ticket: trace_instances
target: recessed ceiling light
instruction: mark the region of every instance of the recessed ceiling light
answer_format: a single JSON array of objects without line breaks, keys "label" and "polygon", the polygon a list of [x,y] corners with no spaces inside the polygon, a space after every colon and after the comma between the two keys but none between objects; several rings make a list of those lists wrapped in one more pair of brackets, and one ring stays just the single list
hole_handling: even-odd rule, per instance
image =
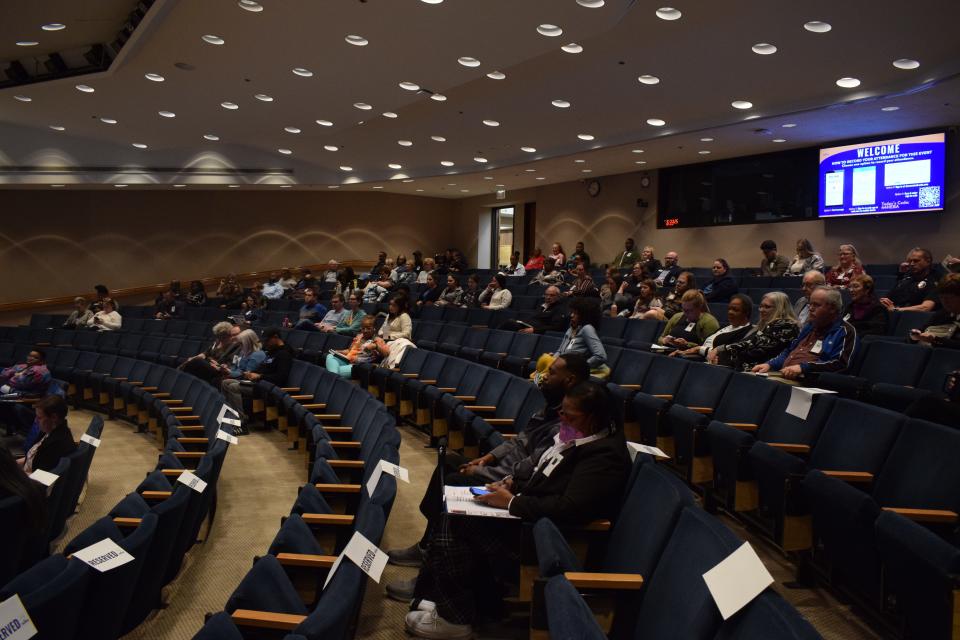
[{"label": "recessed ceiling light", "polygon": [[439,135],[431,135],[431,140],[438,142],[445,142],[448,140],[444,137]]},{"label": "recessed ceiling light", "polygon": [[65,29],[66,27],[63,23],[49,23],[42,25],[41,29],[45,31],[59,31]]},{"label": "recessed ceiling light", "polygon": [[473,57],[467,56],[462,57],[458,58],[458,63],[463,66],[473,68],[481,65],[481,61]]},{"label": "recessed ceiling light", "polygon": [[240,186],[236,184],[230,184],[229,183],[228,188],[237,188]]},{"label": "recessed ceiling light", "polygon": [[324,145],[323,149],[324,148],[327,151],[334,152],[339,150],[339,147],[335,145]]},{"label": "recessed ceiling light", "polygon": [[837,85],[843,88],[856,88],[861,84],[860,80],[852,77],[843,77],[836,81]]},{"label": "recessed ceiling light", "polygon": [[387,111],[389,112],[384,112],[381,114],[385,117],[393,119],[397,118],[399,116],[395,112],[391,112]]},{"label": "recessed ceiling light", "polygon": [[488,159],[483,157],[477,156],[479,157],[474,157],[473,160],[478,163],[487,163]]},{"label": "recessed ceiling light", "polygon": [[292,134],[297,134],[301,133],[301,129],[297,127],[293,126],[288,126],[284,128],[284,132],[285,131]]},{"label": "recessed ceiling light", "polygon": [[414,179],[407,178],[402,180],[403,183],[410,183],[414,182]]},{"label": "recessed ceiling light", "polygon": [[460,192],[463,193],[469,193],[469,190],[467,189],[461,189]]},{"label": "recessed ceiling light", "polygon": [[84,84],[77,84],[75,87],[77,90],[86,93],[91,93],[96,92],[94,88],[88,85]]},{"label": "recessed ceiling light", "polygon": [[551,24],[544,23],[537,27],[537,32],[544,36],[551,37],[557,37],[562,35],[563,31],[559,26]]},{"label": "recessed ceiling light", "polygon": [[780,125],[784,128],[793,128],[797,126],[795,123],[786,123],[782,125]]},{"label": "recessed ceiling light", "polygon": [[701,155],[707,155],[711,153],[711,151],[707,150],[701,150],[697,152]]},{"label": "recessed ceiling light", "polygon": [[202,35],[202,40],[208,44],[217,45],[222,45],[226,42],[223,38],[212,34]]},{"label": "recessed ceiling light", "polygon": [[656,10],[656,16],[661,19],[669,21],[673,21],[681,18],[682,14],[679,10],[671,7],[663,7]]},{"label": "recessed ceiling light", "polygon": [[591,169],[586,168],[581,170],[582,173],[592,173],[593,170]]},{"label": "recessed ceiling light", "polygon": [[267,94],[258,93],[253,96],[258,100],[264,102],[270,102],[275,101],[273,97]]},{"label": "recessed ceiling light", "polygon": [[658,118],[650,118],[645,121],[650,125],[658,127],[663,126],[667,123],[663,120]]},{"label": "recessed ceiling light", "polygon": [[24,95],[15,95],[14,98],[15,99],[22,102],[31,102],[32,98],[29,97]]},{"label": "recessed ceiling light", "polygon": [[501,124],[498,121],[489,119],[485,119],[484,121],[483,119],[483,124],[490,127],[497,127]]},{"label": "recessed ceiling light", "polygon": [[582,159],[576,159],[575,158],[574,163],[582,164],[586,162],[586,160]]},{"label": "recessed ceiling light", "polygon": [[745,110],[753,107],[753,103],[743,100],[736,100],[731,103],[731,106],[737,109]]},{"label": "recessed ceiling light", "polygon": [[547,179],[543,176],[539,176],[534,179],[538,180],[542,180],[540,181]]},{"label": "recessed ceiling light", "polygon": [[236,110],[240,107],[236,103],[228,102],[230,101],[226,101],[221,103],[221,107],[225,109],[232,110]]},{"label": "recessed ceiling light", "polygon": [[315,121],[318,125],[326,127],[330,127],[334,125],[332,121],[320,119]]},{"label": "recessed ceiling light", "polygon": [[604,6],[605,2],[604,0],[576,0],[578,5],[588,8],[600,8]]},{"label": "recessed ceiling light", "polygon": [[583,47],[577,43],[569,43],[569,44],[562,46],[561,50],[568,53],[575,54],[581,53],[583,51]]},{"label": "recessed ceiling light", "polygon": [[408,140],[399,140],[397,141],[400,146],[409,147],[413,145],[413,142]]},{"label": "recessed ceiling light", "polygon": [[40,43],[37,41],[33,41],[24,40],[20,41],[17,41],[16,44],[18,46],[25,47],[29,47],[38,45]]},{"label": "recessed ceiling light", "polygon": [[362,36],[356,35],[348,35],[344,38],[346,42],[352,45],[359,46],[365,46],[369,44],[368,40]]},{"label": "recessed ceiling light", "polygon": [[328,185],[327,188],[330,189],[338,189],[340,185]]},{"label": "recessed ceiling light", "polygon": [[214,134],[206,134],[203,136],[206,140],[211,141],[219,141],[220,137]]},{"label": "recessed ceiling light", "polygon": [[529,153],[534,153],[538,150],[536,148],[528,146],[525,146],[521,147],[521,151],[523,151]]},{"label": "recessed ceiling light", "polygon": [[61,125],[50,125],[49,128],[55,131],[61,132],[65,130],[65,129],[66,128]]},{"label": "recessed ceiling light", "polygon": [[804,24],[804,28],[808,31],[820,34],[829,32],[832,28],[831,24],[821,21],[809,21]]},{"label": "recessed ceiling light", "polygon": [[290,188],[294,185],[286,184],[282,184],[278,186],[281,188]]},{"label": "recessed ceiling light", "polygon": [[127,184],[114,184],[113,186],[116,188],[124,188],[128,186]]},{"label": "recessed ceiling light", "polygon": [[292,68],[292,72],[296,75],[303,77],[311,77],[314,75],[313,72],[308,69],[300,67]]},{"label": "recessed ceiling light", "polygon": [[454,166],[455,162],[444,160],[446,161],[441,161],[440,164],[445,167],[450,167]]},{"label": "recessed ceiling light", "polygon": [[450,187],[457,186],[457,183],[447,183],[447,186],[452,186]]},{"label": "recessed ceiling light", "polygon": [[372,106],[369,104],[361,102],[354,103],[354,107],[360,110],[371,110]]},{"label": "recessed ceiling light", "polygon": [[162,110],[157,113],[162,117],[167,118],[174,118],[177,116],[174,112],[166,110]]},{"label": "recessed ceiling light", "polygon": [[[418,192],[422,192],[425,190],[421,188],[418,188],[414,191]],[[421,0],[421,1],[430,3],[437,4],[437,2],[430,2],[427,0]]]},{"label": "recessed ceiling light", "polygon": [[777,52],[778,48],[774,45],[769,43],[759,43],[752,46],[752,51],[757,54],[762,55],[771,55]]},{"label": "recessed ceiling light", "polygon": [[572,105],[569,101],[561,99],[555,99],[550,103],[554,106],[558,108],[568,108]]},{"label": "recessed ceiling light", "polygon": [[641,165],[647,164],[647,161],[643,160],[639,160],[634,162],[636,163],[634,164]]},{"label": "recessed ceiling light", "polygon": [[881,109],[882,111],[887,112],[891,112],[899,110],[900,107],[896,106],[886,106]]},{"label": "recessed ceiling light", "polygon": [[702,142],[710,142],[714,141],[714,138],[710,137],[704,137],[700,138],[701,143]]},{"label": "recessed ceiling light", "polygon": [[380,185],[375,185],[377,186],[373,186],[372,189],[383,189],[384,187]]},{"label": "recessed ceiling light", "polygon": [[747,121],[757,119],[760,117],[758,114],[753,114],[745,117],[744,120]]},{"label": "recessed ceiling light", "polygon": [[148,148],[148,145],[141,143],[132,143],[132,146],[138,149],[144,149]]},{"label": "recessed ceiling light", "polygon": [[340,170],[347,172],[353,171],[353,167],[345,165],[338,166]]},{"label": "recessed ceiling light", "polygon": [[787,141],[786,139],[780,138],[776,138],[772,140],[772,142],[777,143],[783,143]]},{"label": "recessed ceiling light", "polygon": [[412,82],[407,81],[403,81],[398,84],[402,88],[409,91],[420,91],[420,86]]},{"label": "recessed ceiling light", "polygon": [[920,65],[918,61],[912,59],[902,58],[892,62],[893,66],[899,69],[906,70],[910,70],[918,68]]},{"label": "recessed ceiling light", "polygon": [[118,121],[116,119],[104,117],[101,117],[100,120],[102,123],[109,124],[117,124]]},{"label": "recessed ceiling light", "polygon": [[433,94],[429,97],[435,101],[442,102],[447,100],[446,96],[442,94]]},{"label": "recessed ceiling light", "polygon": [[53,188],[61,188],[65,186],[64,184],[51,184],[50,187]]},{"label": "recessed ceiling light", "polygon": [[650,85],[655,85],[659,83],[660,79],[654,75],[645,74],[638,77],[638,81],[643,84]]},{"label": "recessed ceiling light", "polygon": [[397,163],[391,163],[387,165],[389,169],[397,170],[402,169],[402,165],[401,165]]},{"label": "recessed ceiling light", "polygon": [[500,71],[494,71],[486,74],[488,78],[496,80],[502,80],[506,78],[506,74]]},{"label": "recessed ceiling light", "polygon": [[238,5],[241,8],[250,12],[258,13],[263,11],[263,6],[254,0],[239,0]]},{"label": "recessed ceiling light", "polygon": [[578,136],[577,136],[580,140],[587,141],[591,141],[595,139],[594,135],[588,134],[578,134]]},{"label": "recessed ceiling light", "polygon": [[278,148],[277,151],[282,154],[285,155],[290,155],[293,153],[292,150],[284,148]]},{"label": "recessed ceiling light", "polygon": [[187,186],[184,184],[174,184],[173,187],[176,188],[183,188]]},{"label": "recessed ceiling light", "polygon": [[156,82],[161,82],[165,81],[164,76],[156,73],[146,73],[145,78],[151,81]]},{"label": "recessed ceiling light", "polygon": [[493,177],[491,176],[484,176],[483,179],[486,180],[493,180]]}]

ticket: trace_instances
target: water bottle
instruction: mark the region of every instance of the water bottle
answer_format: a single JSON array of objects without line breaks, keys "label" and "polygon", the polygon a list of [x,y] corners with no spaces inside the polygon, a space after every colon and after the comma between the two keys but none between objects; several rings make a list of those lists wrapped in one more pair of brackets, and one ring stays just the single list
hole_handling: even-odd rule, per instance
[{"label": "water bottle", "polygon": [[285,316],[282,323],[283,328],[289,329],[291,326],[291,322],[289,316]]}]

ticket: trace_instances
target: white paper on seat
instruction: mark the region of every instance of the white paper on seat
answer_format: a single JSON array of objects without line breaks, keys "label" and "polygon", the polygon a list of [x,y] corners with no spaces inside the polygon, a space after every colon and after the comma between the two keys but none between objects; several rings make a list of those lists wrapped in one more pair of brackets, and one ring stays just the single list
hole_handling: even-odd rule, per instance
[{"label": "white paper on seat", "polygon": [[409,473],[407,469],[391,463],[382,459],[374,469],[371,474],[366,485],[367,494],[371,497],[376,488],[383,473],[385,472],[405,482],[409,483]]},{"label": "white paper on seat", "polygon": [[389,556],[359,532],[355,532],[344,550],[344,555],[354,562],[362,571],[374,580],[379,583]]},{"label": "white paper on seat", "polygon": [[208,484],[190,471],[184,471],[178,476],[177,481],[184,484],[199,493],[203,492]]},{"label": "white paper on seat", "polygon": [[817,388],[793,386],[791,390],[791,395],[790,400],[786,409],[786,413],[805,420],[807,417],[815,395],[825,393],[836,393],[835,391]]},{"label": "white paper on seat", "polygon": [[518,516],[511,515],[507,509],[500,508],[487,505],[474,499],[474,495],[470,491],[471,487],[444,486],[444,500],[447,513],[458,515],[501,518],[508,519],[519,519]]},{"label": "white paper on seat", "polygon": [[[240,415],[237,411],[228,405],[223,404],[217,418],[218,424],[222,425],[224,423],[239,427],[241,426]],[[228,412],[232,417],[230,418],[226,417]]]},{"label": "white paper on seat", "polygon": [[34,471],[30,474],[29,478],[38,482],[48,487],[52,486],[59,478],[61,476],[39,469]]},{"label": "white paper on seat", "polygon": [[225,431],[218,429],[216,434],[216,438],[227,441],[228,443],[236,445],[239,441],[239,438]]},{"label": "white paper on seat", "polygon": [[7,640],[26,640],[36,635],[38,632],[18,595],[15,594],[0,603],[0,633]]},{"label": "white paper on seat", "polygon": [[703,575],[708,588],[724,620],[728,619],[749,603],[774,581],[773,578],[749,543],[745,542],[734,552]]},{"label": "white paper on seat", "polygon": [[135,559],[110,538],[105,538],[99,542],[78,551],[72,555],[100,572],[108,572]]},{"label": "white paper on seat", "polygon": [[101,440],[85,433],[81,436],[80,440],[89,444],[95,448],[98,448],[101,442]]},{"label": "white paper on seat", "polygon": [[631,460],[634,461],[638,453],[644,453],[655,456],[655,457],[669,459],[670,457],[659,448],[629,441],[626,444],[631,457]]},{"label": "white paper on seat", "polygon": [[336,559],[331,567],[328,572],[322,590],[325,590],[330,581],[339,567],[344,556],[344,552],[342,552]]}]

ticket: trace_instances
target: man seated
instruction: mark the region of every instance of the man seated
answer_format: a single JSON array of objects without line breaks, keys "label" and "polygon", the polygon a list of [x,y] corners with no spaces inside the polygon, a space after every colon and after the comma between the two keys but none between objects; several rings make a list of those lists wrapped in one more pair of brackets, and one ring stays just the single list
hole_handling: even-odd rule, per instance
[{"label": "man seated", "polygon": [[660,289],[669,291],[673,289],[679,276],[684,270],[679,264],[678,254],[674,251],[670,251],[664,255],[663,264],[663,269],[657,274],[653,275],[655,281]]},{"label": "man seated", "polygon": [[313,331],[317,330],[317,325],[327,313],[327,308],[318,302],[315,291],[310,288],[304,290],[304,303],[299,311],[299,319],[293,328],[296,329]]},{"label": "man seated", "polygon": [[378,259],[367,276],[366,280],[374,280],[379,277],[383,267],[385,266],[387,258],[387,253],[381,250],[378,254]]},{"label": "man seated", "polygon": [[86,328],[92,320],[94,314],[90,309],[88,300],[81,296],[74,299],[74,304],[75,310],[68,316],[67,320],[63,323],[63,327],[67,329],[73,329]]},{"label": "man seated", "polygon": [[155,318],[164,320],[181,317],[182,312],[182,304],[177,298],[173,290],[167,289],[162,294],[155,306],[156,309]]},{"label": "man seated", "polygon": [[332,259],[328,261],[326,270],[323,272],[322,279],[323,282],[332,284],[337,282],[337,280],[339,269],[339,265],[338,260]]},{"label": "man seated", "polygon": [[635,248],[635,243],[633,238],[627,238],[625,241],[625,249],[612,260],[609,266],[619,269],[623,269],[630,268],[637,260],[639,256]]},{"label": "man seated", "polygon": [[587,297],[599,297],[599,291],[596,286],[593,279],[589,274],[583,262],[578,262],[574,271],[575,277],[564,295],[568,296]]},{"label": "man seated", "polygon": [[761,263],[759,272],[761,276],[779,277],[784,275],[789,267],[790,262],[787,258],[778,254],[776,243],[772,240],[766,240],[761,243],[760,248],[764,255],[764,259]]},{"label": "man seated", "polygon": [[519,252],[514,252],[510,257],[509,265],[500,271],[503,275],[511,277],[517,277],[526,275],[526,269],[519,261]]},{"label": "man seated", "polygon": [[347,314],[344,304],[344,298],[340,293],[334,293],[331,298],[331,309],[325,314],[320,322],[315,325],[317,329],[326,332],[334,331]]},{"label": "man seated", "polygon": [[566,307],[558,287],[549,285],[544,292],[544,301],[537,309],[533,316],[522,321],[518,320],[509,320],[502,324],[499,328],[503,330],[512,330],[521,333],[534,333],[541,334],[547,331],[554,331],[561,332],[565,331],[567,326]]},{"label": "man seated", "polygon": [[809,270],[803,276],[801,286],[803,294],[794,304],[794,311],[801,326],[805,325],[808,319],[809,313],[809,300],[811,295],[816,288],[825,284],[825,277],[822,272],[815,270]]},{"label": "man seated", "polygon": [[640,293],[640,288],[643,282],[646,278],[643,263],[638,261],[633,264],[631,273],[624,278],[619,288],[614,296],[614,303],[620,309],[631,309]]},{"label": "man seated", "polygon": [[571,271],[575,269],[578,263],[578,258],[586,268],[589,268],[591,262],[589,254],[586,253],[584,244],[582,241],[576,243],[575,250],[569,257],[566,266],[567,269]]},{"label": "man seated", "polygon": [[271,300],[277,300],[283,297],[285,290],[280,281],[280,274],[276,272],[270,273],[270,275],[265,285],[263,285],[261,294],[264,299]]},{"label": "man seated", "polygon": [[917,311],[928,312],[933,311],[937,308],[938,302],[936,287],[938,279],[937,273],[933,270],[933,262],[931,253],[925,249],[917,247],[910,251],[907,257],[907,271],[900,274],[898,282],[886,297],[881,298],[880,302],[889,310],[898,311]]},{"label": "man seated", "polygon": [[[94,286],[95,292],[95,300],[91,306],[91,311],[95,313],[103,309],[103,301],[108,298],[112,299],[109,289],[104,284],[98,284]],[[114,308],[119,312],[120,307],[118,302],[114,301]]]},{"label": "man seated", "polygon": [[42,350],[34,349],[28,353],[25,362],[3,369],[0,373],[0,393],[5,395],[30,396],[42,395],[46,390],[51,380],[51,375],[45,363],[45,354]]},{"label": "man seated", "polygon": [[807,375],[825,372],[842,372],[848,368],[856,347],[856,330],[841,317],[843,304],[840,292],[832,287],[821,285],[815,288],[809,299],[809,319],[796,339],[779,355],[765,363],[752,367],[754,373],[780,372],[787,380],[797,380]]},{"label": "man seated", "polygon": [[300,269],[301,276],[294,288],[293,293],[294,297],[303,297],[307,289],[315,290],[319,284],[309,268],[304,267]]},{"label": "man seated", "polygon": [[556,263],[551,257],[545,257],[542,270],[530,280],[529,284],[556,285],[564,283],[564,274],[560,269],[556,268]]},{"label": "man seated", "polygon": [[939,299],[941,307],[924,325],[922,329],[914,329],[909,336],[910,340],[935,347],[960,349],[960,274],[948,274],[940,282],[938,286]]}]

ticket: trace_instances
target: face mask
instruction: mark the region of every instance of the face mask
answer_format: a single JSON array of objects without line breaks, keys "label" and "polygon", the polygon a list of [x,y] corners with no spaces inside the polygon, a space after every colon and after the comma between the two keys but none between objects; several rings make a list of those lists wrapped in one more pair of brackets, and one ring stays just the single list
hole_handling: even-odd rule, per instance
[{"label": "face mask", "polygon": [[583,437],[583,434],[579,432],[576,428],[569,424],[566,420],[562,420],[560,424],[559,435],[560,440],[563,444],[579,438]]}]

